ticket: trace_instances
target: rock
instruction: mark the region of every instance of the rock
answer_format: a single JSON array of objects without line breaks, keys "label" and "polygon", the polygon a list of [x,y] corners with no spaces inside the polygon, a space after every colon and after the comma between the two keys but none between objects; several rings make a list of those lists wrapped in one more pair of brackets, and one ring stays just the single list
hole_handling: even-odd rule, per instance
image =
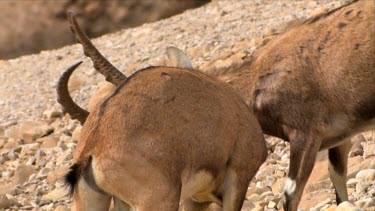
[{"label": "rock", "polygon": [[82,87],[85,83],[84,81],[76,77],[72,77],[70,80],[69,78],[68,87],[69,92],[72,92]]},{"label": "rock", "polygon": [[0,210],[2,209],[6,209],[10,207],[12,204],[10,200],[5,196],[7,195],[1,194],[0,195]]},{"label": "rock", "polygon": [[31,144],[26,144],[22,145],[22,149],[20,153],[21,156],[30,155],[34,155],[39,148],[39,143],[29,143]]},{"label": "rock", "polygon": [[317,7],[318,3],[314,1],[309,1],[306,3],[306,7],[310,8],[314,8]]},{"label": "rock", "polygon": [[311,12],[310,12],[309,16],[311,17],[309,18],[314,18],[324,14],[328,12],[328,9],[321,7],[323,8],[319,8]]},{"label": "rock", "polygon": [[67,151],[63,153],[58,156],[56,160],[56,165],[58,166],[62,165],[65,161],[67,161],[72,158],[72,154],[69,152]]},{"label": "rock", "polygon": [[364,199],[357,201],[354,203],[356,206],[365,210],[370,210],[367,208],[374,206],[375,204],[375,199],[373,198],[366,198],[368,199]]},{"label": "rock", "polygon": [[34,166],[26,165],[19,165],[15,170],[15,176],[14,174],[13,184],[15,185],[19,185],[23,184],[23,183],[28,181],[30,176],[36,172]]},{"label": "rock", "polygon": [[268,196],[273,196],[274,195],[272,191],[265,191],[267,192],[263,192],[260,196],[261,199],[263,199],[267,197]]},{"label": "rock", "polygon": [[363,156],[365,159],[371,156],[374,156],[375,148],[375,143],[373,142],[364,142],[362,143],[364,152]]},{"label": "rock", "polygon": [[82,130],[82,126],[77,126],[74,130],[72,134],[72,138],[70,139],[74,142],[78,142],[79,138],[80,140],[80,135]]},{"label": "rock", "polygon": [[46,110],[44,111],[43,112],[43,118],[49,119],[61,117],[63,113],[61,112],[63,111],[57,110]]},{"label": "rock", "polygon": [[1,124],[0,128],[1,127],[7,128],[11,126],[19,124],[18,123],[18,121],[16,120],[11,120],[2,124]]},{"label": "rock", "polygon": [[50,133],[55,129],[47,125],[37,122],[25,121],[27,122],[22,123],[20,130],[20,138],[26,143],[31,143],[35,141],[36,139],[49,134]]},{"label": "rock", "polygon": [[370,163],[368,167],[370,169],[375,169],[375,157]]},{"label": "rock", "polygon": [[255,207],[255,206],[251,201],[247,200],[245,200],[243,204],[242,210],[245,211],[250,211],[254,209]]},{"label": "rock", "polygon": [[56,211],[68,211],[71,209],[68,209],[68,207],[64,205],[60,205],[58,206],[53,210]]},{"label": "rock", "polygon": [[362,211],[362,210],[354,205],[347,201],[340,203],[336,210],[337,211]]},{"label": "rock", "polygon": [[317,204],[313,209],[309,209],[312,210],[317,211],[321,210],[324,206],[332,202],[330,198],[327,198]]},{"label": "rock", "polygon": [[254,186],[249,187],[247,191],[247,194],[245,195],[251,196],[249,195],[256,194],[261,195],[263,192],[268,191],[270,190],[268,189],[260,188],[254,185]]},{"label": "rock", "polygon": [[52,170],[49,168],[43,168],[38,172],[37,177],[39,179],[43,178],[42,179],[48,178],[47,177]]},{"label": "rock", "polygon": [[365,169],[367,170],[362,170],[357,173],[356,178],[357,179],[363,180],[370,181],[374,180],[375,176],[375,169]]},{"label": "rock", "polygon": [[359,171],[360,170],[353,170],[355,171],[351,171],[351,172],[347,174],[347,180],[351,179],[356,177],[356,176]]},{"label": "rock", "polygon": [[69,191],[64,187],[59,187],[48,193],[42,197],[42,200],[47,201],[56,201],[68,196],[69,195]]},{"label": "rock", "polygon": [[49,184],[53,184],[58,180],[62,178],[63,178],[64,174],[65,176],[69,170],[69,167],[67,166],[63,167],[62,167],[55,170],[49,174],[48,173],[47,179],[47,183]]},{"label": "rock", "polygon": [[356,193],[364,193],[366,190],[368,186],[368,184],[364,183],[366,182],[361,181],[357,183],[355,187]]},{"label": "rock", "polygon": [[190,58],[197,58],[201,57],[206,54],[208,50],[208,46],[201,47],[203,46],[196,46],[198,47],[191,48],[187,50],[188,55],[192,57]]},{"label": "rock", "polygon": [[336,211],[337,207],[336,205],[332,205],[334,206],[330,206],[326,209],[323,211]]},{"label": "rock", "polygon": [[254,203],[258,202],[262,199],[261,198],[259,194],[254,194],[256,193],[252,194],[248,197],[247,198],[248,200]]},{"label": "rock", "polygon": [[306,186],[304,192],[306,193],[310,193],[316,191],[327,189],[329,189],[331,185],[331,183],[330,179],[326,179],[326,180],[314,182],[311,182],[307,185]]},{"label": "rock", "polygon": [[14,170],[10,170],[8,171],[3,171],[1,174],[2,177],[6,179],[10,178],[15,175],[14,174],[15,171]]},{"label": "rock", "polygon": [[15,126],[13,127],[7,128],[4,132],[5,137],[10,138],[16,140],[17,140],[20,135],[20,128],[19,126]]},{"label": "rock", "polygon": [[347,184],[347,187],[355,187],[357,183],[361,181],[360,179],[352,178],[348,180],[346,184]]},{"label": "rock", "polygon": [[273,201],[269,201],[268,206],[267,204],[267,208],[274,209],[278,208],[277,207],[277,203]]},{"label": "rock", "polygon": [[35,141],[42,143],[41,144],[40,148],[51,148],[56,147],[59,140],[57,137],[53,136],[47,136],[40,138]]}]

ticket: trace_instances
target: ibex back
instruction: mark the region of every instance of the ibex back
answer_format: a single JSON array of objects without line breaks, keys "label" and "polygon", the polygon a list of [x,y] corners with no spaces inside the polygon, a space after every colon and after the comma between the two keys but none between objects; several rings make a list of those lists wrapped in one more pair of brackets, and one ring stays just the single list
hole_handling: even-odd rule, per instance
[{"label": "ibex back", "polygon": [[105,75],[106,79],[118,86],[116,92],[100,106],[89,113],[73,102],[67,90],[67,83],[78,63],[67,70],[60,79],[58,85],[59,101],[65,111],[84,124],[71,169],[66,177],[74,198],[73,210],[107,210],[112,196],[114,197],[116,208],[144,210],[178,210],[180,201],[185,203],[185,208],[194,210],[205,206],[204,202],[215,202],[223,206],[224,210],[241,210],[249,182],[265,159],[267,151],[261,129],[253,113],[229,85],[195,70],[183,68],[189,65],[181,61],[181,68],[163,67],[150,67],[139,71],[127,78],[104,58],[80,29],[72,13],[68,13],[72,29],[84,49],[85,54],[93,60],[95,68]]}]

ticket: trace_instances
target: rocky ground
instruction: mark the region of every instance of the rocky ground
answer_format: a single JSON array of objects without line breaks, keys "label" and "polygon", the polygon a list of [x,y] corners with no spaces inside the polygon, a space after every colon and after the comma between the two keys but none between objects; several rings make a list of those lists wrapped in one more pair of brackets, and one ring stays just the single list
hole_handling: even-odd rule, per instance
[{"label": "rocky ground", "polygon": [[[95,72],[89,59],[85,58],[79,45],[73,45],[60,49],[0,62],[0,196],[0,210],[67,210],[71,204],[67,191],[60,179],[70,164],[78,139],[81,127],[78,123],[63,115],[56,101],[55,86],[57,79],[65,68],[80,60],[85,61],[74,75],[69,87],[75,100],[85,107],[89,104],[89,99],[104,83],[103,77]],[[313,16],[338,6],[345,1],[264,1],[215,1],[205,6],[168,19],[107,35],[94,40],[94,43],[111,62],[127,75],[142,67],[165,63],[165,47],[172,45],[187,51],[195,66],[204,71],[218,71],[240,64],[272,35],[282,28],[283,24],[297,17],[302,18]],[[300,209],[309,210],[375,210],[375,132],[371,131],[354,137],[352,141],[353,145],[350,153],[348,179],[347,184],[351,203],[343,203],[336,208],[333,188],[329,178],[326,152],[320,152],[319,158],[305,190]],[[267,137],[269,156],[250,185],[243,210],[277,210],[281,208],[281,195],[289,163],[289,144],[273,137]],[[111,88],[103,88],[104,92]]]}]

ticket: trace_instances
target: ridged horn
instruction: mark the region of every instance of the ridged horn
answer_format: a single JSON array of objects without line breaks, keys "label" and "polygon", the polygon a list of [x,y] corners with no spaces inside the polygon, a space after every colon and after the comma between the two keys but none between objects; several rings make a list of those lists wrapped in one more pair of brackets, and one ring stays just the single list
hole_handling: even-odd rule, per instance
[{"label": "ridged horn", "polygon": [[57,99],[58,103],[62,106],[62,109],[64,113],[68,113],[72,118],[72,119],[76,119],[83,125],[86,119],[89,114],[89,112],[85,110],[76,104],[71,97],[68,90],[68,82],[70,77],[73,72],[82,62],[82,61],[79,62],[73,65],[66,70],[64,72],[58,81],[56,91],[57,89]]},{"label": "ridged horn", "polygon": [[109,82],[117,86],[119,86],[121,82],[128,78],[120,71],[109,62],[98,50],[92,43],[85,33],[81,29],[75,17],[77,15],[72,11],[68,11],[67,16],[70,23],[70,27],[72,31],[75,35],[77,41],[81,44],[83,48],[84,54],[92,60],[94,65],[95,69],[105,76],[105,79]]}]

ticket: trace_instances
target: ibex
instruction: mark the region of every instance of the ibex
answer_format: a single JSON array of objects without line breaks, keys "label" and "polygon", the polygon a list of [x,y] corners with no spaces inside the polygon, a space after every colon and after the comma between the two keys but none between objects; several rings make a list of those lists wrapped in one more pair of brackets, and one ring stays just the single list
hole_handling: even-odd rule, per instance
[{"label": "ibex", "polygon": [[73,12],[67,12],[72,30],[83,47],[85,55],[91,58],[96,69],[104,75],[107,80],[119,87],[112,96],[90,113],[80,107],[72,100],[67,89],[67,83],[70,76],[80,63],[75,64],[64,72],[57,85],[58,99],[64,110],[83,124],[82,131],[69,173],[65,177],[70,186],[74,201],[72,210],[107,210],[112,196],[115,201],[115,208],[128,210],[132,208],[139,210],[179,210],[179,202],[184,202],[187,208],[195,209],[203,202],[215,202],[223,206],[224,210],[240,210],[250,181],[266,158],[267,150],[261,129],[251,111],[232,87],[201,72],[186,68],[192,66],[184,60],[177,62],[181,68],[171,67],[151,67],[140,70],[129,77],[125,76],[100,54],[78,25]]},{"label": "ibex", "polygon": [[284,193],[284,210],[290,211],[297,209],[304,188],[313,168],[318,150],[328,149],[330,165],[329,169],[331,181],[335,186],[337,203],[348,200],[346,181],[348,153],[350,149],[350,136],[375,128],[375,7],[373,1],[353,1],[322,15],[302,21],[275,38],[257,51],[251,60],[238,69],[233,68],[220,75],[215,73],[218,78],[231,84],[254,111],[264,133],[281,138],[291,143],[290,167]]},{"label": "ibex", "polygon": [[234,74],[224,77],[253,109],[264,133],[281,138],[289,142],[291,148],[289,173],[284,192],[284,210],[291,211],[297,209],[304,188],[314,165],[318,150],[328,149],[330,179],[335,187],[337,203],[348,200],[346,185],[347,163],[350,146],[349,138],[355,134],[375,128],[375,32],[374,1],[358,1],[349,3],[318,17],[308,19],[291,28],[268,43],[254,54],[251,62],[244,65]]}]

